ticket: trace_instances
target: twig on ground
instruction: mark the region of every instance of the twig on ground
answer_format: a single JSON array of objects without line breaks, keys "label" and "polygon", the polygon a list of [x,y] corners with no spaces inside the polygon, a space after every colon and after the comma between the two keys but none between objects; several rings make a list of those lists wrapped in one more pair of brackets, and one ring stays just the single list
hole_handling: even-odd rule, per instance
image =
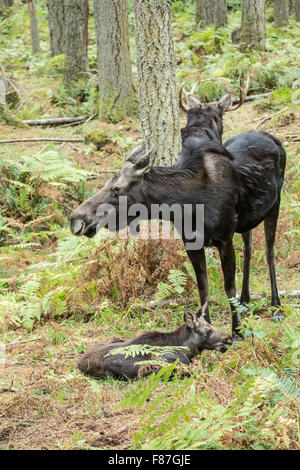
[{"label": "twig on ground", "polygon": [[17,346],[17,345],[36,341],[43,339],[41,337],[37,337],[35,338],[23,340],[16,340],[10,343],[8,343],[4,346],[9,347]]},{"label": "twig on ground", "polygon": [[286,107],[282,109],[281,110],[267,116],[260,118],[263,120],[258,124],[257,128],[261,127],[265,122],[273,118],[274,116],[279,114],[289,109],[287,108],[289,107]]}]

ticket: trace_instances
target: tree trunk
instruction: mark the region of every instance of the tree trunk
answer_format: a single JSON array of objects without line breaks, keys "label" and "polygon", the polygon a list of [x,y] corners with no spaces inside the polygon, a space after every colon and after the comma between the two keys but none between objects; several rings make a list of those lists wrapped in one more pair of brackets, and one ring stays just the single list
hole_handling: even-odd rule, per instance
[{"label": "tree trunk", "polygon": [[88,37],[88,19],[89,9],[88,0],[65,0],[65,52],[66,56],[65,63],[65,80],[66,82],[79,77],[80,73],[86,71],[88,67],[87,49]]},{"label": "tree trunk", "polygon": [[295,0],[289,0],[289,16],[290,16],[294,15],[295,11]]},{"label": "tree trunk", "polygon": [[277,27],[281,27],[288,24],[289,20],[289,0],[274,0],[274,26]]},{"label": "tree trunk", "polygon": [[199,24],[200,21],[203,28],[209,25],[214,24],[215,16],[214,10],[215,4],[215,0],[196,0],[195,8],[196,20],[196,24]]},{"label": "tree trunk", "polygon": [[100,119],[105,120],[119,121],[130,115],[136,114],[137,108],[137,100],[134,90],[132,80],[130,55],[129,44],[128,19],[128,0],[94,0],[94,14],[97,42],[97,48],[99,75],[99,115]]},{"label": "tree trunk", "polygon": [[142,130],[147,149],[159,144],[157,151],[157,165],[170,165],[177,160],[181,144],[178,98],[176,83],[176,63],[174,50],[171,17],[171,0],[133,0],[135,16],[137,59]]},{"label": "tree trunk", "polygon": [[30,19],[31,36],[32,42],[32,52],[33,54],[37,53],[40,49],[40,42],[39,37],[38,24],[36,10],[36,0],[28,0],[28,7]]},{"label": "tree trunk", "polygon": [[55,0],[47,0],[49,30],[51,55],[54,56],[64,53],[65,49],[65,1],[63,0],[59,1]]},{"label": "tree trunk", "polygon": [[295,16],[297,21],[300,21],[300,0],[295,0]]},{"label": "tree trunk", "polygon": [[228,24],[227,7],[227,0],[214,0],[214,17],[215,29],[217,29],[221,27],[223,27]]},{"label": "tree trunk", "polygon": [[8,8],[13,6],[14,1],[12,0],[0,0],[0,10],[4,11],[5,10]]},{"label": "tree trunk", "polygon": [[260,50],[265,50],[266,37],[265,24],[265,0],[243,0],[242,21],[242,28],[240,37],[241,45],[241,50],[246,51],[251,50],[252,48]]}]

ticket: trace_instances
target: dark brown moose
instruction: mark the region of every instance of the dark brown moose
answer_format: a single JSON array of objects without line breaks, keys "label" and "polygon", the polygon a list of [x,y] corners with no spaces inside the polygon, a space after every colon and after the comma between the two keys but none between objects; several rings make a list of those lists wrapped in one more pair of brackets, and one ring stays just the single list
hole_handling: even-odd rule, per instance
[{"label": "dark brown moose", "polygon": [[[154,331],[145,332],[134,338],[126,342],[118,342],[106,344],[97,344],[80,358],[78,362],[78,366],[80,370],[88,375],[98,378],[102,378],[109,376],[120,379],[132,379],[138,377],[141,362],[147,361],[151,359],[151,354],[144,355],[138,354],[134,357],[125,357],[125,354],[120,353],[113,355],[108,354],[111,350],[132,345],[146,345],[163,347],[168,346],[174,347],[171,352],[169,351],[161,356],[166,362],[173,363],[177,358],[180,363],[189,365],[193,357],[201,353],[203,349],[214,350],[225,352],[229,344],[231,344],[231,338],[228,334],[220,332],[206,321],[203,315],[197,316],[190,312],[186,312],[184,318],[185,323],[175,330],[169,333]],[[188,349],[175,349],[183,346]]]},{"label": "dark brown moose", "polygon": [[[233,243],[234,232],[242,233],[244,248],[244,272],[241,302],[246,303],[250,301],[249,288],[249,278],[251,251],[251,230],[264,220],[266,240],[266,251],[271,280],[273,315],[275,321],[281,320],[282,316],[276,283],[274,255],[274,244],[286,158],[285,152],[279,140],[264,132],[246,132],[230,139],[222,146],[222,138],[223,128],[222,119],[225,112],[234,109],[231,105],[231,94],[227,93],[217,103],[204,105],[189,92],[186,108],[187,114],[187,125],[182,131],[182,151],[176,164],[168,167],[154,166],[155,150],[146,151],[143,145],[136,147],[125,162],[123,169],[114,175],[98,193],[84,202],[76,209],[71,218],[71,230],[75,235],[93,237],[100,228],[107,225],[107,214],[103,208],[108,204],[114,208],[117,216],[120,208],[120,196],[127,196],[128,207],[136,203],[146,206],[151,218],[151,205],[155,204],[171,206],[176,203],[181,206],[192,205],[194,217],[197,205],[204,204],[204,240],[203,247],[197,250],[188,248],[186,237],[182,233],[182,238],[195,271],[202,306],[208,302],[208,282],[204,247],[215,246],[219,251],[224,278],[224,286],[228,299],[236,297],[235,274],[236,264]],[[234,340],[241,338],[239,317],[234,305],[230,302],[232,317],[232,331]],[[130,225],[134,218],[129,211],[123,225]],[[204,317],[210,322],[208,307]],[[236,108],[243,103],[243,94],[241,89],[241,99]],[[124,227],[116,226],[116,231]]]}]

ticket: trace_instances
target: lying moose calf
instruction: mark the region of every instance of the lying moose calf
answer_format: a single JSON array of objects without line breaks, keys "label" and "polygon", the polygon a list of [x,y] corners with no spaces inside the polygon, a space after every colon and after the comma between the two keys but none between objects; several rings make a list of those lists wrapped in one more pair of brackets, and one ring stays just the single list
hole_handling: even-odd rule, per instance
[{"label": "lying moose calf", "polygon": [[177,347],[183,346],[188,349],[180,349],[168,352],[160,357],[166,361],[171,363],[178,359],[180,363],[188,365],[193,357],[201,353],[203,349],[216,350],[222,352],[227,351],[227,345],[232,343],[231,337],[228,334],[220,332],[206,321],[203,314],[206,307],[204,304],[199,317],[189,312],[184,314],[184,320],[186,322],[174,331],[169,333],[154,331],[146,332],[126,342],[118,342],[106,344],[97,344],[89,351],[84,354],[78,362],[78,366],[81,371],[91,376],[98,378],[109,376],[120,379],[132,379],[138,377],[139,367],[139,362],[143,362],[152,359],[151,354],[146,355],[138,354],[134,357],[126,357],[122,354],[109,355],[109,352],[114,349],[132,345],[169,346]]}]

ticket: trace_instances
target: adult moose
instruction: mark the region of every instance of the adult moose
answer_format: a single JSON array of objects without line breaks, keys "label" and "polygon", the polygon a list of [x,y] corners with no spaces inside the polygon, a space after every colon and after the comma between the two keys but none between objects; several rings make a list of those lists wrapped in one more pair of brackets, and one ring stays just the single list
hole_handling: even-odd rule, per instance
[{"label": "adult moose", "polygon": [[[274,255],[274,241],[285,162],[285,151],[276,139],[264,133],[246,133],[244,137],[235,137],[225,148],[221,142],[223,128],[222,123],[222,116],[230,108],[231,96],[227,94],[213,106],[203,106],[190,95],[187,126],[182,132],[182,152],[176,164],[168,167],[154,167],[155,150],[146,151],[143,145],[136,147],[125,162],[123,169],[114,175],[98,193],[84,202],[76,209],[71,218],[71,231],[78,236],[85,235],[92,238],[100,228],[107,225],[107,213],[100,208],[109,205],[119,212],[121,196],[127,196],[128,207],[135,203],[143,204],[151,215],[151,204],[182,205],[192,205],[195,211],[197,205],[204,204],[204,240],[203,247],[196,250],[187,248],[187,240],[183,237],[187,252],[195,271],[202,306],[208,302],[208,283],[204,247],[209,246],[216,246],[219,251],[224,278],[225,291],[229,299],[236,296],[235,277],[235,255],[232,238],[235,232],[242,233],[245,244],[244,282],[241,300],[247,303],[249,294],[250,239],[249,231],[264,220],[267,244],[267,257],[270,269],[272,290],[272,305],[278,309],[273,318],[277,320],[282,317],[275,278]],[[234,306],[230,303],[232,314],[232,328],[233,340],[241,338],[239,317]],[[128,226],[132,221],[132,216],[128,212],[125,222]],[[210,321],[208,309],[206,307],[205,318]],[[116,230],[124,227],[116,226]]]},{"label": "adult moose", "polygon": [[[198,318],[191,312],[185,312],[184,319],[184,323],[175,330],[169,333],[154,331],[145,332],[126,342],[116,342],[105,344],[97,344],[84,354],[78,361],[78,366],[81,371],[96,378],[103,378],[108,375],[120,379],[126,378],[131,379],[138,377],[140,366],[140,362],[151,360],[151,354],[138,354],[133,357],[122,354],[122,350],[128,346],[133,345],[146,345],[163,347],[172,346],[172,351],[165,352],[161,357],[166,361],[171,363],[177,360],[181,363],[189,365],[193,357],[199,354],[205,349],[212,350],[216,350],[224,353],[227,349],[228,345],[232,342],[231,338],[228,334],[220,332],[206,321],[203,314],[206,309],[204,305]],[[118,348],[117,354],[111,355],[110,351]],[[150,368],[149,373],[152,372]],[[185,347],[186,349],[179,348]]]},{"label": "adult moose", "polygon": [[[246,305],[250,300],[249,282],[251,254],[252,250],[252,229],[264,221],[266,247],[266,254],[271,284],[271,305],[274,309],[273,320],[278,321],[283,318],[283,313],[280,308],[280,303],[276,281],[274,247],[283,181],[286,162],[286,153],[279,140],[267,132],[250,131],[238,135],[227,140],[224,145],[232,156],[232,163],[236,171],[239,193],[238,213],[239,213],[238,223],[236,231],[241,233],[243,241],[244,263],[242,291],[240,301]],[[232,98],[231,93],[226,93],[219,102],[203,104],[194,94],[197,82],[189,93],[182,87],[180,91],[180,106],[187,114],[187,125],[182,131],[183,142],[186,136],[192,135],[196,136],[206,131],[211,133],[211,138],[222,142],[223,126],[223,116],[225,112],[235,110],[244,104],[250,85],[250,79],[249,74],[245,89],[242,77],[240,84],[240,99],[235,106],[231,106]],[[183,91],[186,97],[187,104],[185,104],[182,95]]]}]

